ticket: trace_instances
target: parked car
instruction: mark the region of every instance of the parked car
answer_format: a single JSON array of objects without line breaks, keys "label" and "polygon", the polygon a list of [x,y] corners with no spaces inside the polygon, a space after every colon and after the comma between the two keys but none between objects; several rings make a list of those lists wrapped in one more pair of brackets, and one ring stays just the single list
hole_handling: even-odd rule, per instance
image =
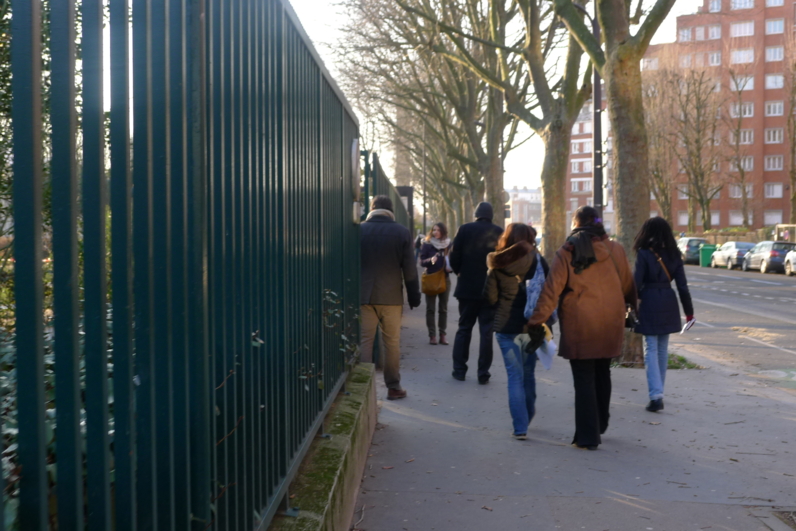
[{"label": "parked car", "polygon": [[731,270],[737,267],[741,267],[745,254],[753,248],[755,244],[750,242],[732,241],[728,241],[714,252],[711,259],[711,267],[726,267]]},{"label": "parked car", "polygon": [[709,243],[704,238],[684,237],[678,240],[678,248],[680,251],[685,264],[692,263],[699,264],[699,245]]},{"label": "parked car", "polygon": [[766,273],[770,271],[780,272],[784,272],[784,266],[785,258],[789,251],[796,249],[796,244],[787,242],[777,241],[764,241],[757,244],[746,254],[742,263],[742,268],[745,272],[750,269],[759,269],[761,273]]},{"label": "parked car", "polygon": [[784,271],[787,276],[791,276],[796,274],[796,249],[788,252],[784,260]]}]

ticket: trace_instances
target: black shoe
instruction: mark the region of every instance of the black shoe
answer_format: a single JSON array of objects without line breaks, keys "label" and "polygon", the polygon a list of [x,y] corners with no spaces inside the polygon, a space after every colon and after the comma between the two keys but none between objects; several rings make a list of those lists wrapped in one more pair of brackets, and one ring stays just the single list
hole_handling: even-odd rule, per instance
[{"label": "black shoe", "polygon": [[478,382],[480,385],[484,385],[488,384],[490,377],[482,378],[479,377]]},{"label": "black shoe", "polygon": [[645,409],[650,412],[657,412],[664,409],[663,399],[658,399],[656,400],[651,400]]},{"label": "black shoe", "polygon": [[459,381],[465,381],[465,377],[464,375],[460,375],[455,372],[453,372],[452,375],[453,378]]},{"label": "black shoe", "polygon": [[585,449],[591,451],[595,451],[599,448],[598,447],[597,445],[592,445],[582,446],[576,443],[573,443],[573,446],[579,449]]}]

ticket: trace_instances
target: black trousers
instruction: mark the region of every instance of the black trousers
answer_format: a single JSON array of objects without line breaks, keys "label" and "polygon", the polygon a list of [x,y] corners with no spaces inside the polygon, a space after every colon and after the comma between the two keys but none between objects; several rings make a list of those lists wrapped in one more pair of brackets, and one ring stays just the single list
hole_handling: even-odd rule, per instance
[{"label": "black trousers", "polygon": [[456,375],[464,376],[468,370],[469,350],[474,325],[478,322],[480,335],[478,366],[478,377],[480,381],[490,378],[490,369],[493,359],[493,337],[492,328],[495,312],[493,308],[489,306],[485,300],[459,299],[459,321],[453,347],[453,371]]},{"label": "black trousers", "polygon": [[595,446],[601,443],[601,435],[607,430],[609,418],[609,409],[611,392],[610,364],[612,359],[592,359],[588,360],[570,360],[575,392],[575,414],[576,430],[573,442],[581,446]]}]

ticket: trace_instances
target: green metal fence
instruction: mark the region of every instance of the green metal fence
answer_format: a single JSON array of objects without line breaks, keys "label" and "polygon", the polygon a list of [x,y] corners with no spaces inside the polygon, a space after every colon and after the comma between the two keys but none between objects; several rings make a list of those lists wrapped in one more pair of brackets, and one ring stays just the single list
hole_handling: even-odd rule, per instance
[{"label": "green metal fence", "polygon": [[[263,529],[287,498],[287,488],[332,401],[343,385],[358,342],[359,236],[353,206],[360,193],[358,126],[353,113],[322,64],[286,0],[109,0],[109,44],[103,43],[103,0],[50,2],[49,25],[44,27],[40,2],[14,2],[12,22],[15,334],[16,355],[3,377],[15,374],[18,383],[12,401],[19,432],[14,441],[4,432],[5,505],[17,508],[16,528],[24,530]],[[110,52],[110,113],[105,112],[103,100],[103,50]],[[48,43],[51,86],[42,99],[42,42]],[[49,282],[42,265],[51,248],[53,309],[45,304]],[[44,192],[52,190],[52,234],[46,229]],[[80,36],[81,71],[76,71],[76,33]]]},{"label": "green metal fence", "polygon": [[387,195],[392,201],[394,206],[396,221],[409,229],[410,233],[414,233],[413,226],[413,222],[405,205],[397,189],[391,182],[382,168],[378,155],[365,150],[362,150],[362,155],[364,162],[364,201],[366,212],[369,207],[371,199],[378,195]]}]

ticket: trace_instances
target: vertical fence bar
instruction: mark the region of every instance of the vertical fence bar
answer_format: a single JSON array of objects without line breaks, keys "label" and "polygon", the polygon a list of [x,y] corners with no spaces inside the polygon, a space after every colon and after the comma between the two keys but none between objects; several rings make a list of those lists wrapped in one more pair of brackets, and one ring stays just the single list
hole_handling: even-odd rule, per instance
[{"label": "vertical fence bar", "polygon": [[137,525],[143,529],[154,529],[157,521],[157,461],[155,419],[153,315],[154,307],[153,301],[152,192],[153,170],[152,151],[151,18],[150,0],[133,0],[133,93],[134,109],[133,174],[134,187],[133,208],[134,289],[135,305],[135,362],[137,442]]},{"label": "vertical fence bar", "polygon": [[86,442],[88,528],[92,531],[102,531],[110,528],[111,514],[110,508],[108,384],[107,321],[106,222],[107,209],[104,142],[103,53],[103,6],[101,0],[82,0],[83,116],[83,229],[84,251],[84,301],[86,386],[85,390],[87,423]]},{"label": "vertical fence bar", "polygon": [[205,135],[207,93],[205,82],[207,58],[206,53],[206,3],[202,0],[187,3],[185,19],[187,27],[185,40],[186,80],[186,118],[190,119],[191,127],[186,133],[187,141],[185,154],[187,187],[186,221],[188,282],[187,286],[189,339],[186,346],[190,351],[188,363],[191,485],[190,490],[191,531],[204,531],[212,526],[211,493],[212,449],[210,435],[210,420],[213,389],[209,380],[208,287],[208,232],[205,225],[209,215],[206,190],[209,148],[209,143]]},{"label": "vertical fence bar", "polygon": [[15,267],[16,335],[18,392],[19,464],[25,471],[20,480],[19,515],[21,529],[28,531],[44,531],[48,526],[47,479],[45,465],[44,386],[42,322],[43,308],[42,263],[42,231],[41,88],[41,4],[37,2],[20,2],[14,9],[12,21],[12,90],[14,95],[12,105],[14,194],[13,199],[15,231]]},{"label": "vertical fence bar", "polygon": [[155,436],[155,460],[157,491],[157,528],[166,530],[174,528],[173,415],[172,358],[174,354],[171,343],[172,331],[171,256],[171,210],[170,110],[169,35],[169,11],[166,0],[150,0],[151,18],[150,46],[151,104],[152,223],[152,285],[154,302],[151,326],[154,347],[152,359],[153,369],[151,380],[154,386]]},{"label": "vertical fence bar", "polygon": [[[187,72],[186,49],[186,0],[169,0],[167,7],[169,11],[168,30],[169,76],[170,167],[171,189],[171,237],[170,246],[171,256],[172,328],[171,334],[173,363],[172,369],[173,383],[173,430],[174,529],[181,531],[189,529],[191,489],[193,485],[190,463],[191,447],[189,417],[189,378],[188,371],[189,361],[188,344],[191,331],[188,325],[188,307],[187,290],[190,274],[187,252],[187,242],[190,232],[187,224],[188,204],[188,149],[186,99]],[[201,363],[202,359],[197,357],[196,362]]]},{"label": "vertical fence bar", "polygon": [[82,437],[80,431],[80,413],[81,407],[78,333],[79,311],[78,307],[77,196],[76,144],[75,73],[75,11],[74,0],[59,0],[52,3],[50,30],[52,62],[50,112],[52,128],[52,152],[51,167],[53,234],[53,280],[56,384],[55,388],[56,408],[57,464],[58,480],[56,485],[59,529],[83,529],[83,506]]},{"label": "vertical fence bar", "polygon": [[114,508],[116,529],[134,531],[137,527],[136,500],[135,431],[133,337],[132,266],[132,185],[130,161],[130,106],[129,4],[129,0],[110,0],[111,112],[110,138],[111,178],[111,210],[112,214],[111,233],[111,278],[113,309],[113,350],[114,424]]}]

